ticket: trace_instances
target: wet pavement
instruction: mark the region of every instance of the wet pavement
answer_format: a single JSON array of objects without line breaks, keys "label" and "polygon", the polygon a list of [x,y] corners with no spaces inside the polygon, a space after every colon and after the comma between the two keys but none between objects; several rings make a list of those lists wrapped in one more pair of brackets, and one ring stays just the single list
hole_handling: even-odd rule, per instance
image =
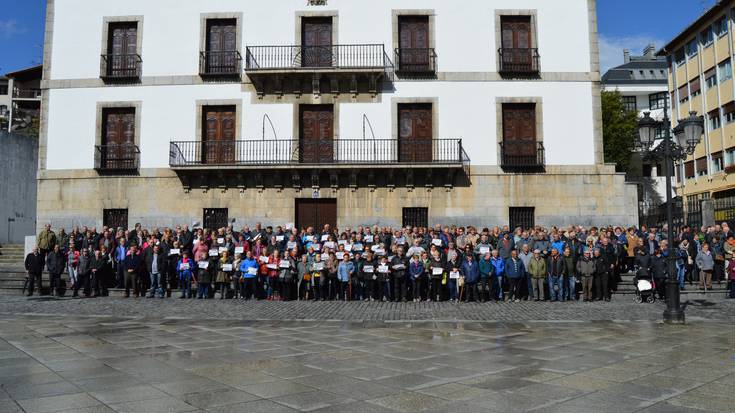
[{"label": "wet pavement", "polygon": [[[226,412],[482,412],[722,412],[735,411],[735,329],[728,314],[729,303],[712,303],[723,317],[707,320],[691,306],[689,325],[681,327],[664,326],[657,321],[662,307],[646,307],[634,315],[642,319],[650,315],[650,321],[582,321],[569,317],[543,321],[385,321],[358,319],[354,321],[246,320],[249,310],[265,303],[244,304],[186,301],[187,307],[174,300],[74,300],[51,302],[2,297],[0,301],[0,412],[176,412],[199,411]],[[544,312],[529,303],[490,306],[501,320],[514,311]],[[202,304],[232,312],[232,317],[212,318]],[[622,304],[606,307],[612,318],[628,315]],[[43,316],[23,313],[29,303],[39,305]],[[434,307],[429,314],[454,309],[449,304]],[[598,316],[595,312],[578,307],[580,315]],[[127,316],[99,315],[123,309]],[[108,309],[90,314],[104,306]]]}]

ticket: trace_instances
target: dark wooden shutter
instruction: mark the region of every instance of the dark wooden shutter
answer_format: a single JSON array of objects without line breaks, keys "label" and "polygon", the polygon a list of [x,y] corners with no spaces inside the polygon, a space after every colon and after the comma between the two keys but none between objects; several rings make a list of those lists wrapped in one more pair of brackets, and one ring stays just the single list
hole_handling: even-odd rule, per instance
[{"label": "dark wooden shutter", "polygon": [[137,22],[125,22],[123,23],[111,23],[109,27],[108,42],[108,47],[107,74],[114,77],[131,76],[137,73]]},{"label": "dark wooden shutter", "polygon": [[301,228],[314,227],[317,231],[321,231],[325,224],[329,224],[331,228],[335,228],[337,224],[337,201],[334,199],[296,199],[296,227]]},{"label": "dark wooden shutter", "polygon": [[103,225],[115,230],[119,228],[128,229],[128,209],[103,209]]},{"label": "dark wooden shutter", "polygon": [[696,170],[698,174],[702,173],[706,174],[708,169],[707,166],[707,157],[703,157],[701,158],[696,159]]},{"label": "dark wooden shutter", "polygon": [[399,148],[399,162],[417,163],[424,162],[431,162],[433,158],[432,143],[433,145],[433,121],[432,104],[399,104],[398,108]]},{"label": "dark wooden shutter", "polygon": [[681,101],[688,97],[689,96],[688,91],[688,89],[687,85],[684,85],[678,88],[679,96],[679,101]]},{"label": "dark wooden shutter", "polygon": [[135,165],[135,108],[111,108],[103,110],[103,129],[101,159],[101,165],[102,169],[134,169],[138,166]]},{"label": "dark wooden shutter", "polygon": [[693,95],[701,91],[700,78],[698,77],[690,81],[690,93]]},{"label": "dark wooden shutter", "polygon": [[206,73],[219,74],[238,73],[236,54],[237,50],[237,24],[235,19],[212,19],[207,21],[207,64]]},{"label": "dark wooden shutter", "polygon": [[535,104],[503,104],[502,110],[503,122],[503,164],[511,166],[534,165],[536,162],[537,148],[536,133],[536,111]]},{"label": "dark wooden shutter", "polygon": [[235,159],[236,131],[236,106],[203,107],[203,125],[202,150],[204,163],[211,164],[229,164],[234,163]]},{"label": "dark wooden shutter", "polygon": [[686,179],[692,178],[695,176],[694,165],[694,161],[689,161],[684,164],[685,176]]},{"label": "dark wooden shutter", "polygon": [[416,72],[421,72],[430,70],[431,68],[429,20],[428,16],[399,16],[399,69],[403,71]]},{"label": "dark wooden shutter", "polygon": [[303,163],[332,163],[334,160],[334,142],[333,138],[334,134],[334,114],[332,105],[300,105],[300,161]]},{"label": "dark wooden shutter", "polygon": [[229,225],[228,216],[228,208],[207,208],[203,210],[203,228],[213,230],[215,231],[221,228],[225,228]]},{"label": "dark wooden shutter", "polygon": [[307,67],[331,67],[333,54],[332,49],[332,17],[320,18],[302,18],[302,66]]},{"label": "dark wooden shutter", "polygon": [[424,228],[428,227],[428,208],[424,207],[415,207],[411,208],[403,208],[402,213],[403,228],[408,226],[415,227]]},{"label": "dark wooden shutter", "polygon": [[501,23],[502,67],[508,69],[521,69],[525,70],[533,66],[533,46],[531,20],[531,16],[501,16]]}]

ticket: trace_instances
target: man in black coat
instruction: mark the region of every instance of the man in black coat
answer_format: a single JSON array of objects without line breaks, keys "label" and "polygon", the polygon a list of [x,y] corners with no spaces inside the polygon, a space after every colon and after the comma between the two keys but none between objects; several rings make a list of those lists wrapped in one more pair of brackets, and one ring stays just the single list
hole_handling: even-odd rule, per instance
[{"label": "man in black coat", "polygon": [[406,274],[409,264],[409,259],[404,254],[403,247],[398,247],[396,256],[394,256],[391,264],[394,281],[394,301],[398,302],[401,301],[406,302]]},{"label": "man in black coat", "polygon": [[141,268],[141,259],[137,251],[137,247],[134,243],[130,248],[128,255],[125,257],[123,265],[124,271],[124,279],[125,297],[130,298],[130,289],[133,288],[136,297],[139,297],[138,280],[138,275]]},{"label": "man in black coat", "polygon": [[44,266],[44,261],[43,257],[40,253],[38,248],[36,245],[31,253],[26,256],[25,261],[25,268],[28,274],[28,296],[32,296],[34,289],[36,279],[38,279],[39,295],[41,294],[42,286],[42,274]]},{"label": "man in black coat", "polygon": [[55,296],[60,293],[61,274],[63,273],[65,266],[65,257],[58,244],[56,244],[50,253],[46,256],[46,267],[50,275],[50,284],[52,295]]}]

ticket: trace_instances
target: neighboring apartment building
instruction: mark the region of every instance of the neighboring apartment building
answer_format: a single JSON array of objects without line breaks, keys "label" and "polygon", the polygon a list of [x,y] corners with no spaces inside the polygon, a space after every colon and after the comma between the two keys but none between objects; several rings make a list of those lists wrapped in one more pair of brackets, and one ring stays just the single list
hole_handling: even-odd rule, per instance
[{"label": "neighboring apartment building", "polygon": [[72,3],[48,0],[39,171],[38,222],[57,225],[86,224],[167,226],[195,221],[209,227],[246,223],[356,226],[360,224],[401,225],[453,224],[500,225],[632,224],[637,221],[635,188],[603,161],[596,12],[593,0],[565,0],[562,5],[541,0],[474,0],[451,3],[439,0],[309,1],[222,0],[215,3],[186,0],[104,2],[89,0]]},{"label": "neighboring apartment building", "polygon": [[[704,136],[693,154],[676,167],[678,194],[683,197],[684,206],[690,216],[696,216],[700,208],[700,201],[711,198],[728,198],[735,195],[735,84],[732,66],[735,49],[734,36],[735,0],[719,0],[715,5],[698,18],[657,53],[668,57],[669,71],[668,85],[673,108],[672,122],[676,126],[676,120],[687,117],[691,111],[704,116],[705,124]],[[732,213],[716,214],[717,221],[735,218],[735,209]],[[689,221],[699,223],[695,218]]]},{"label": "neighboring apartment building", "polygon": [[[647,112],[655,119],[662,121],[664,109],[668,95],[668,67],[667,58],[660,56],[656,56],[656,48],[654,44],[649,44],[643,51],[641,56],[631,55],[629,50],[623,50],[624,63],[608,70],[602,77],[602,86],[605,91],[618,91],[626,108],[638,113],[640,118]],[[639,187],[639,212],[641,219],[645,216],[658,211],[658,207],[666,200],[666,190],[665,177],[662,163],[656,160],[644,159],[637,153],[634,159],[642,163],[641,176],[648,179],[640,179],[630,174],[629,179],[638,183]],[[671,183],[670,193],[675,196],[675,183]],[[669,102],[669,115],[671,110]]]},{"label": "neighboring apartment building", "polygon": [[0,117],[4,117],[4,122],[0,130],[37,136],[39,127],[40,119],[41,90],[42,66],[39,65],[9,73],[0,79]]}]

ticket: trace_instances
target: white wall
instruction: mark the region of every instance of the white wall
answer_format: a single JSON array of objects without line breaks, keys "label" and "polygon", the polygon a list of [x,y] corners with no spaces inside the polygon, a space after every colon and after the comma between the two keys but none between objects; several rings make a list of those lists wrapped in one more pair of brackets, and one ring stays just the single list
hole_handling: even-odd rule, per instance
[{"label": "white wall", "polygon": [[[542,72],[585,73],[590,71],[590,56],[587,0],[465,0],[457,3],[440,0],[329,0],[329,7],[306,7],[306,0],[221,0],[214,2],[171,0],[129,0],[122,2],[91,0],[56,0],[51,72],[52,80],[94,79],[99,77],[103,16],[144,15],[142,37],[143,76],[197,75],[198,71],[200,13],[243,12],[243,48],[248,45],[287,45],[295,43],[295,12],[305,10],[338,10],[338,43],[382,43],[392,57],[392,9],[435,9],[438,70],[442,72],[478,72],[485,74],[496,71],[495,9],[533,9],[537,11]],[[543,134],[547,165],[577,165],[594,163],[592,82],[526,82],[522,81],[448,82],[430,80],[423,82],[395,82],[395,92],[383,93],[379,103],[343,103],[339,109],[339,138],[362,138],[363,114],[367,115],[378,139],[391,138],[391,98],[438,98],[438,138],[460,138],[474,165],[497,165],[497,140],[496,97],[535,97],[543,100]],[[203,85],[50,89],[47,169],[93,168],[97,102],[142,101],[140,132],[141,168],[168,167],[169,142],[173,140],[195,140],[196,101],[207,99],[237,99],[243,101],[241,139],[261,139],[263,114],[268,114],[274,125],[278,139],[291,139],[293,134],[293,104],[251,104],[252,96],[238,84],[207,84]],[[266,125],[266,139],[274,139],[270,125]]]}]

